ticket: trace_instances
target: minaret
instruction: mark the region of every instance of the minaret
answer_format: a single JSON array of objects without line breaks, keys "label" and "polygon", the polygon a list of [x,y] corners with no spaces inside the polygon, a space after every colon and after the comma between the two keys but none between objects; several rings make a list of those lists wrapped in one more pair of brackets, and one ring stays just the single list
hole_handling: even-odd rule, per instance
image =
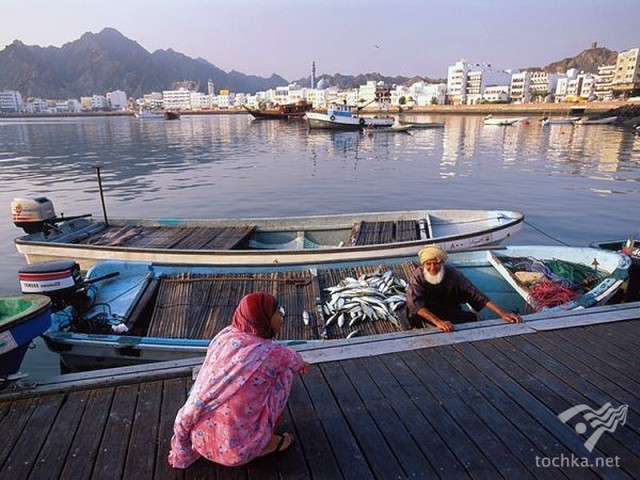
[{"label": "minaret", "polygon": [[311,89],[315,89],[315,85],[316,71],[315,61],[312,62],[311,81]]},{"label": "minaret", "polygon": [[212,79],[209,79],[208,82],[208,95],[214,95],[215,93],[214,87],[214,83]]}]

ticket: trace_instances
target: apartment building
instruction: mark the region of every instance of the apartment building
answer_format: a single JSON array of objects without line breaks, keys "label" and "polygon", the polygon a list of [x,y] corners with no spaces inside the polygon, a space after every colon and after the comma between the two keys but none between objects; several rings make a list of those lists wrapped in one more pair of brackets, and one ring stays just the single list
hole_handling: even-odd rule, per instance
[{"label": "apartment building", "polygon": [[516,103],[520,104],[525,103],[529,103],[531,98],[530,94],[531,72],[527,71],[512,74],[510,89],[510,95],[512,103]]},{"label": "apartment building", "polygon": [[469,70],[469,66],[465,59],[461,59],[461,60],[448,67],[446,102],[448,104],[457,105],[464,104],[466,99],[467,85],[467,74]]},{"label": "apartment building", "polygon": [[532,72],[531,76],[529,89],[530,93],[530,102],[539,103],[546,101],[547,97],[552,94],[556,89],[559,76],[560,75],[541,71]]},{"label": "apartment building", "polygon": [[164,110],[191,110],[191,95],[192,91],[183,87],[176,90],[167,90],[162,92]]},{"label": "apartment building", "polygon": [[623,95],[628,96],[636,96],[640,95],[640,48],[635,48],[630,50],[624,51],[618,54],[613,82],[613,89],[614,95],[619,96]]},{"label": "apartment building", "polygon": [[598,73],[595,79],[595,84],[594,93],[597,99],[603,101],[613,100],[613,91],[614,79],[616,68],[616,64],[611,65],[603,65],[598,68]]},{"label": "apartment building", "polygon": [[24,106],[21,94],[18,91],[7,90],[3,91],[0,91],[0,112],[18,112],[22,111]]}]

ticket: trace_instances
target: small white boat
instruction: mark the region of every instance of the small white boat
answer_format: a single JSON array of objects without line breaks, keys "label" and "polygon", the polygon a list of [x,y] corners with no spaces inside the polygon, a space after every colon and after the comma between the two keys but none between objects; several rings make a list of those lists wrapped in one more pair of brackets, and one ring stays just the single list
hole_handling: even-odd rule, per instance
[{"label": "small white boat", "polygon": [[421,210],[298,217],[190,220],[172,218],[127,220],[110,219],[106,222],[81,216],[56,218],[52,202],[45,197],[14,199],[12,203],[13,222],[29,234],[15,239],[16,248],[31,263],[74,258],[84,271],[94,262],[102,260],[133,260],[165,263],[243,265],[307,264],[325,261],[344,261],[416,254],[422,245],[435,243],[450,251],[498,243],[521,230],[524,217],[523,213],[504,210]]},{"label": "small white boat", "polygon": [[[384,260],[365,260],[293,266],[226,266],[160,265],[143,262],[101,262],[92,267],[84,281],[94,283],[90,288],[78,288],[89,296],[87,300],[53,314],[51,327],[43,336],[48,347],[60,355],[64,364],[71,370],[173,360],[204,355],[211,338],[230,323],[235,308],[245,294],[261,290],[274,292],[287,312],[287,322],[276,340],[292,346],[325,342],[347,342],[356,329],[360,336],[405,334],[411,329],[402,300],[406,290],[406,282],[417,264],[416,256],[388,258]],[[556,311],[576,310],[601,304],[614,295],[624,280],[630,263],[629,258],[614,252],[588,248],[533,246],[510,246],[502,248],[451,253],[448,261],[505,310],[520,312],[525,322],[543,320]],[[386,289],[391,281],[394,306],[375,305],[377,313],[364,308],[347,322],[331,321],[331,289],[348,278],[365,280],[372,277]],[[534,259],[546,268],[558,267],[563,272],[583,271],[580,282],[572,282],[570,275],[560,278],[551,273],[544,286],[545,293],[556,284],[572,294],[565,299],[543,305],[536,300],[535,288],[519,282],[520,261]],[[497,319],[495,315],[483,309],[476,327]],[[46,270],[47,264],[27,266],[33,276],[38,266]]]},{"label": "small white boat", "polygon": [[611,124],[615,123],[618,117],[616,116],[607,117],[594,119],[585,118],[587,119],[580,119],[575,122],[576,125],[594,125]]},{"label": "small white boat", "polygon": [[541,125],[545,126],[548,125],[558,125],[573,124],[581,118],[579,117],[561,117],[557,118],[543,118],[541,121]]},{"label": "small white boat", "polygon": [[327,113],[309,112],[305,112],[305,117],[308,123],[310,129],[327,129],[352,130],[369,128],[390,127],[394,124],[395,118],[390,116],[378,117],[368,117],[359,115],[358,110],[346,105],[338,105],[334,104],[328,108]]},{"label": "small white boat", "polygon": [[519,122],[523,122],[527,121],[530,117],[494,117],[491,115],[489,115],[484,118],[483,123],[485,125],[490,125],[507,126],[512,125]]},{"label": "small white boat", "polygon": [[410,126],[413,129],[425,129],[440,128],[444,128],[445,124],[442,122],[421,122],[411,121],[400,119],[397,121],[402,125]]},{"label": "small white boat", "polygon": [[164,113],[160,112],[156,112],[142,108],[139,111],[134,113],[134,116],[139,119],[163,119],[164,117]]}]

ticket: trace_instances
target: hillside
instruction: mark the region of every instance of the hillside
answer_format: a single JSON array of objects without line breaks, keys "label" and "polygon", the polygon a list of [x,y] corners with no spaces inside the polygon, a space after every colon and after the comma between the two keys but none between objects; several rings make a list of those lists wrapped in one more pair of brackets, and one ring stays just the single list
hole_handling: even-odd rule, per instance
[{"label": "hillside", "polygon": [[603,47],[597,47],[584,50],[576,56],[553,62],[542,68],[541,70],[551,73],[565,73],[568,69],[575,68],[584,72],[597,74],[599,66],[615,64],[618,53]]},{"label": "hillside", "polygon": [[288,83],[285,79],[275,74],[268,78],[246,75],[235,71],[227,73],[202,58],[194,59],[170,49],[150,53],[134,41],[129,39],[115,29],[107,28],[96,34],[86,33],[78,40],[65,44],[61,48],[51,47],[28,46],[17,40],[0,52],[0,88],[20,91],[24,97],[38,96],[49,98],[77,98],[94,94],[100,94],[117,89],[125,91],[129,96],[140,97],[145,93],[170,89],[175,81],[192,80],[200,83],[200,91],[206,91],[207,81],[212,78],[217,89],[228,89],[232,91],[252,93]]}]

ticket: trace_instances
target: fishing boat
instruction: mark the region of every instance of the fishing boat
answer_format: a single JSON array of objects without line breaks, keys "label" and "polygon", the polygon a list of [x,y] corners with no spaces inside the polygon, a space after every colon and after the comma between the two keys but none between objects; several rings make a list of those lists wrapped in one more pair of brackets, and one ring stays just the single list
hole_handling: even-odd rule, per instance
[{"label": "fishing boat", "polygon": [[613,240],[594,242],[590,245],[594,248],[599,248],[611,251],[615,251],[628,256],[631,260],[631,264],[628,270],[628,279],[627,284],[623,286],[624,294],[622,297],[625,302],[633,302],[640,301],[640,240],[629,238],[624,240]]},{"label": "fishing boat", "polygon": [[[355,336],[382,335],[406,335],[411,328],[404,306],[406,283],[417,264],[417,256],[290,266],[232,266],[162,265],[144,262],[107,261],[95,264],[86,275],[85,282],[92,282],[90,286],[78,285],[78,291],[87,294],[84,300],[80,294],[63,303],[65,308],[52,314],[52,327],[42,335],[49,349],[59,354],[66,368],[74,370],[173,360],[204,355],[210,339],[230,323],[234,310],[243,296],[254,291],[270,291],[277,297],[287,313],[287,320],[276,340],[291,346],[309,344],[342,344]],[[548,318],[548,314],[562,310],[576,310],[603,303],[614,294],[624,279],[630,260],[623,255],[599,249],[538,246],[510,246],[493,249],[450,253],[448,263],[459,269],[480,289],[505,310],[519,312],[525,322]],[[532,259],[555,272],[577,272],[579,267],[588,272],[572,287],[574,294],[554,303],[544,303],[544,297],[534,295],[534,286],[520,280],[519,262]],[[359,305],[341,302],[333,295],[344,295],[345,289],[357,287],[367,285],[367,298],[359,297]],[[484,308],[473,328],[501,323],[492,312]],[[40,268],[50,276],[53,272],[45,264],[28,266],[32,275]],[[557,282],[569,280],[569,276],[558,279],[551,273],[547,282],[562,288]]]},{"label": "fishing boat", "polygon": [[157,112],[149,110],[142,108],[140,108],[140,110],[134,113],[134,116],[139,119],[160,119],[164,118],[164,113],[160,112]]},{"label": "fishing boat", "polygon": [[16,380],[23,377],[19,372],[22,361],[31,342],[34,338],[49,329],[51,325],[51,299],[44,295],[35,294],[31,295],[8,296],[0,297],[0,384],[9,381]]},{"label": "fishing boat", "polygon": [[308,123],[310,129],[323,129],[354,130],[368,128],[390,127],[395,123],[395,118],[390,116],[382,116],[370,117],[360,116],[358,108],[353,108],[347,105],[340,105],[334,104],[327,109],[327,113],[313,112],[306,112],[305,117]]},{"label": "fishing boat", "polygon": [[577,125],[595,125],[612,124],[616,122],[618,117],[616,116],[609,116],[611,117],[595,118],[588,118],[580,119],[574,122]]},{"label": "fishing boat", "polygon": [[519,122],[526,122],[528,119],[528,117],[493,117],[493,115],[488,115],[484,118],[483,123],[485,125],[490,125],[507,126],[512,125]]},{"label": "fishing boat", "polygon": [[177,120],[180,118],[180,114],[178,112],[172,111],[165,111],[164,114],[164,118],[167,120]]},{"label": "fishing boat", "polygon": [[581,107],[572,107],[569,111],[565,116],[557,117],[551,117],[547,114],[544,115],[540,122],[542,126],[553,125],[557,125],[572,124],[580,120],[587,108]]},{"label": "fishing boat", "polygon": [[187,264],[220,264],[227,265],[250,264],[266,265],[279,264],[307,264],[316,262],[364,259],[415,254],[424,244],[435,243],[450,251],[499,243],[521,229],[524,215],[519,212],[504,210],[421,210],[298,217],[201,220],[188,220],[172,218],[141,220],[93,219],[86,215],[56,218],[52,202],[45,197],[16,199],[12,202],[13,222],[28,234],[15,239],[16,248],[31,263],[62,259],[75,259],[84,271],[95,261],[112,259]]},{"label": "fishing boat", "polygon": [[242,107],[256,119],[278,119],[303,118],[306,112],[313,110],[313,105],[303,100],[292,104],[280,105],[270,108],[265,106],[257,108],[251,108],[245,105]]}]

